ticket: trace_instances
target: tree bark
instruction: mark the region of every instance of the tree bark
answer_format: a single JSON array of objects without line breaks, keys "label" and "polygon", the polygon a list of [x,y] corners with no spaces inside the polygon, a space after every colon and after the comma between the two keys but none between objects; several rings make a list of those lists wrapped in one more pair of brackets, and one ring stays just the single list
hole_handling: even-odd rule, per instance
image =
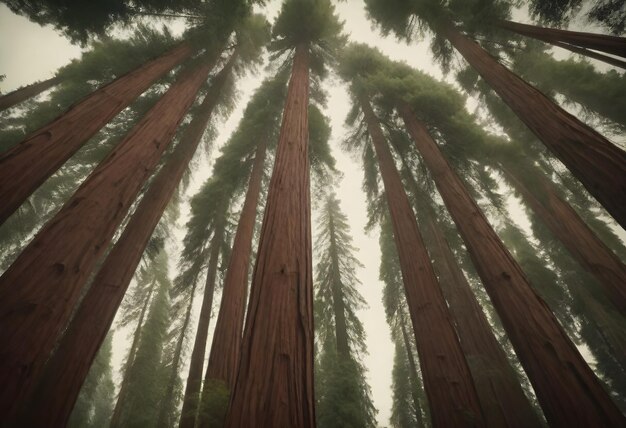
[{"label": "tree bark", "polygon": [[498,22],[498,26],[521,35],[529,37],[549,43],[559,42],[587,49],[591,49],[626,58],[626,38],[622,37],[584,32],[573,31],[543,27],[504,20]]},{"label": "tree bark", "polygon": [[409,373],[412,399],[414,403],[416,420],[419,428],[425,427],[421,409],[421,405],[418,394],[419,390],[419,382],[417,372],[417,367],[411,347],[411,343],[406,328],[404,314],[401,314],[400,323],[401,330],[409,364]]},{"label": "tree bark", "polygon": [[242,339],[248,279],[248,270],[252,248],[252,242],[259,198],[261,189],[267,145],[267,137],[263,137],[257,147],[250,177],[247,191],[233,244],[228,267],[224,282],[221,303],[213,338],[206,375],[206,379],[213,379],[223,382],[229,390],[234,386]]},{"label": "tree bark", "polygon": [[46,224],[0,279],[0,382],[4,387],[0,393],[0,414],[11,415],[16,410],[49,356],[60,334],[67,324],[83,288],[95,264],[104,251],[133,201],[157,164],[160,157],[171,141],[180,122],[192,104],[198,90],[205,81],[212,65],[201,64],[183,73],[151,110],[146,114],[124,139],[98,166],[51,221]]},{"label": "tree bark", "polygon": [[55,76],[55,77],[28,85],[20,88],[7,94],[0,96],[0,112],[37,95],[59,84],[63,79],[59,76]]},{"label": "tree bark", "polygon": [[418,211],[422,213],[420,217],[425,240],[435,268],[439,276],[439,282],[445,297],[450,307],[450,311],[456,327],[463,351],[467,359],[487,425],[491,427],[538,427],[542,424],[525,395],[516,374],[511,366],[466,278],[453,253],[437,220],[438,217],[431,205],[430,198],[420,189],[415,181],[404,156],[401,156],[403,168],[410,177],[409,184],[418,201]]},{"label": "tree bark", "polygon": [[220,250],[220,245],[223,238],[224,226],[219,219],[215,227],[215,231],[211,244],[206,282],[196,335],[191,357],[183,402],[180,418],[179,428],[194,428],[199,406],[204,362],[209,327],[211,316],[216,279],[218,261]]},{"label": "tree bark", "polygon": [[502,99],[543,143],[549,148],[582,183],[587,189],[607,210],[621,226],[626,228],[626,153],[592,129],[558,106],[539,91],[499,63],[477,44],[463,35],[452,24],[444,25],[438,28],[491,87],[499,94]]},{"label": "tree bark", "polygon": [[585,48],[580,47],[569,44],[556,41],[551,42],[551,44],[566,50],[598,60],[614,66],[626,69],[626,61],[590,50]]},{"label": "tree bark", "polygon": [[120,77],[89,95],[53,121],[31,134],[20,143],[0,155],[0,198],[3,202],[0,206],[0,225],[4,222],[26,199],[91,137],[159,78],[191,56],[194,50],[189,43],[183,43],[159,57]]},{"label": "tree bark", "polygon": [[390,212],[406,295],[414,331],[423,377],[424,386],[430,405],[433,426],[484,426],[483,417],[470,372],[449,314],[447,305],[436,277],[417,225],[416,219],[404,189],[389,148],[368,98],[364,95],[360,95],[359,100],[375,150]]},{"label": "tree bark", "polygon": [[[519,192],[523,199],[562,243],[583,268],[596,277],[603,290],[621,313],[626,313],[626,267],[614,253],[600,240],[567,202],[561,198],[543,173],[536,168],[523,172],[518,171],[513,164],[500,162],[500,169],[515,189]],[[539,187],[531,191],[525,179],[523,174],[532,174],[533,184]]]},{"label": "tree bark", "polygon": [[309,70],[309,45],[297,45],[284,111],[274,168],[268,191],[268,197],[261,234],[241,352],[241,358],[225,426],[230,427],[278,427],[315,428],[313,381],[313,306],[308,138]]},{"label": "tree bark", "polygon": [[[157,281],[153,281],[150,286],[148,293],[144,301],[133,337],[133,339],[125,365],[124,372],[120,386],[120,388],[116,402],[110,422],[110,427],[113,428],[120,426],[120,419],[123,407],[126,401],[128,376],[129,370],[132,367],[137,350],[141,335],[141,330],[143,326],[143,322],[156,282]],[[37,426],[45,427],[48,423],[44,420],[40,425],[30,424],[25,425],[23,426],[39,427]],[[73,400],[70,411],[74,407],[75,400]],[[57,397],[49,397],[47,398],[58,399]],[[61,396],[60,398],[65,398]]]},{"label": "tree bark", "polygon": [[38,384],[34,398],[29,401],[26,417],[30,420],[23,426],[35,426],[49,424],[63,427],[67,422],[78,394],[96,354],[104,340],[148,242],[166,206],[173,194],[198,146],[219,97],[223,84],[232,67],[232,56],[230,63],[216,77],[212,86],[164,167],[159,171],[122,234],[105,260],[52,358],[47,364],[41,380]]},{"label": "tree bark", "polygon": [[533,290],[523,272],[488,223],[486,218],[441,153],[426,129],[406,103],[401,103],[398,109],[424,161],[431,173],[441,196],[457,226],[474,264],[497,311],[520,360],[530,378],[549,423],[558,426],[620,426],[625,423],[624,417],[608,395],[547,306]]}]

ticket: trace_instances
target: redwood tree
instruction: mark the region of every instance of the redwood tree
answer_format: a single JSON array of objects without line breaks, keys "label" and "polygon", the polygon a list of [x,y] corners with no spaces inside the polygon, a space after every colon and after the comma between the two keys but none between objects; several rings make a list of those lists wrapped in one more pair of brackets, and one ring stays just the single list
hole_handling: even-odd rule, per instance
[{"label": "redwood tree", "polygon": [[6,94],[0,96],[0,112],[37,95],[53,87],[62,81],[61,77],[56,76],[49,79],[31,84],[25,86]]},{"label": "redwood tree", "polygon": [[287,95],[273,173],[271,178],[254,275],[241,353],[241,360],[226,421],[226,426],[278,426],[315,427],[313,387],[313,327],[309,174],[308,139],[309,70],[312,65],[319,65],[313,70],[324,73],[323,58],[316,58],[316,54],[332,54],[337,45],[341,28],[329,1],[286,0],[274,27],[273,49],[294,51],[293,64]]}]

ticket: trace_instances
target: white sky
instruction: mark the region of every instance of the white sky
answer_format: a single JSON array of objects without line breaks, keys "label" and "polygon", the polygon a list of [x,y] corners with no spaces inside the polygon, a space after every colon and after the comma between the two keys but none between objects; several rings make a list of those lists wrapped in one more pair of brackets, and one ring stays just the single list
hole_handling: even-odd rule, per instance
[{"label": "white sky", "polygon": [[[369,370],[368,374],[375,406],[379,409],[378,420],[380,425],[386,426],[389,419],[392,399],[391,386],[391,372],[393,360],[393,348],[381,301],[383,285],[378,279],[380,255],[377,232],[366,235],[363,230],[367,221],[365,197],[361,189],[362,175],[360,165],[340,150],[339,145],[346,131],[342,125],[350,106],[346,89],[336,78],[325,82],[329,98],[325,113],[331,120],[332,130],[331,145],[340,170],[345,174],[337,190],[343,210],[349,218],[355,245],[359,250],[358,257],[365,267],[358,270],[358,276],[363,284],[360,290],[369,305],[368,309],[361,311],[360,315],[367,333],[367,345],[369,352],[364,361]],[[0,91],[5,92],[26,84],[52,77],[56,69],[80,55],[81,49],[72,45],[50,27],[41,27],[11,13],[5,5],[0,4],[0,74],[6,74],[6,80],[0,84]],[[412,66],[439,78],[443,78],[442,72],[434,63],[428,49],[429,40],[408,45],[380,35],[366,19],[362,0],[350,0],[336,3],[337,12],[345,22],[345,31],[352,41],[361,42],[377,47],[392,59],[405,61]],[[264,76],[262,69],[259,75],[242,78],[237,85],[241,93],[238,105],[229,118],[218,127],[219,135],[214,147],[218,147],[225,142],[239,121],[247,101]],[[114,369],[121,367],[127,345],[125,339],[127,331],[123,331],[116,336],[114,348]],[[210,162],[205,163],[197,172],[187,193],[191,196],[210,173]],[[279,8],[280,1],[273,0],[264,11],[271,23]],[[528,221],[521,215],[516,219],[526,230]],[[514,211],[520,212],[519,202],[511,200],[510,205]],[[183,218],[179,223],[184,224],[187,208],[182,208]],[[182,30],[182,25],[174,25],[175,29]],[[186,368],[181,376],[186,379]],[[213,300],[219,303],[219,295]]]}]

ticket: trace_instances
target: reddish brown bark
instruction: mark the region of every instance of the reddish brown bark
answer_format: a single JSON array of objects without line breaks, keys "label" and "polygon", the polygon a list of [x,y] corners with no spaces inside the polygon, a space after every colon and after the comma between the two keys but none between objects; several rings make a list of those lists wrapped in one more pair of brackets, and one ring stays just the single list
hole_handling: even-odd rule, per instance
[{"label": "reddish brown bark", "polygon": [[267,144],[267,139],[262,139],[257,148],[246,195],[233,244],[228,267],[224,282],[221,303],[213,338],[206,376],[207,380],[213,379],[223,382],[229,390],[233,387],[239,358],[243,329],[247,289],[248,273],[257,208],[262,182]]},{"label": "reddish brown bark", "polygon": [[174,67],[191,56],[194,51],[189,44],[184,43],[124,75],[94,92],[76,104],[49,124],[37,130],[17,145],[0,155],[0,223],[1,224],[49,177],[67,160],[92,136],[159,78]]},{"label": "reddish brown bark", "polygon": [[[501,162],[500,166],[508,180],[532,209],[550,230],[564,245],[570,253],[580,264],[583,268],[596,277],[603,290],[612,302],[622,313],[626,313],[626,267],[614,253],[600,240],[567,202],[560,197],[552,185],[540,170],[534,168],[521,173],[512,165]],[[531,191],[524,179],[524,174],[532,174],[533,185],[539,187]]]},{"label": "reddish brown bark", "polygon": [[232,61],[217,76],[211,88],[169,159],[153,181],[122,234],[102,265],[53,356],[47,365],[33,399],[29,400],[28,409],[24,426],[36,426],[48,424],[56,426],[66,425],[78,394],[99,348],[104,340],[148,242],[166,206],[173,194],[197,148],[218,99],[222,85],[232,66]]},{"label": "reddish brown bark", "polygon": [[415,414],[418,427],[420,428],[425,426],[425,424],[422,416],[421,405],[418,394],[419,386],[419,380],[417,372],[417,367],[412,349],[412,345],[409,336],[408,336],[404,314],[402,314],[400,320],[400,326],[402,334],[404,346],[406,350],[409,364],[409,374],[411,389],[411,394],[415,409]]},{"label": "reddish brown bark", "polygon": [[190,361],[179,425],[179,428],[194,428],[199,406],[202,378],[208,333],[211,316],[216,279],[217,268],[221,242],[223,238],[224,228],[223,224],[217,224],[211,244],[205,289],[193,348]]},{"label": "reddish brown bark", "polygon": [[609,56],[604,54],[584,48],[556,41],[552,41],[551,44],[558,47],[568,50],[575,53],[599,60],[615,66],[626,69],[626,61],[621,60],[617,58]]},{"label": "reddish brown bark", "polygon": [[522,270],[502,243],[473,199],[440,151],[424,126],[416,117],[408,105],[402,104],[399,110],[414,141],[437,186],[438,190],[458,228],[474,264],[497,311],[520,360],[533,385],[548,421],[555,426],[621,426],[626,422],[620,411],[612,401],[545,303],[532,289]]},{"label": "reddish brown bark", "polygon": [[626,153],[589,127],[561,108],[539,91],[498,62],[476,43],[463,35],[451,25],[443,25],[440,30],[472,66],[502,99],[530,129],[565,165],[582,183],[587,189],[607,210],[621,226],[626,228]]},{"label": "reddish brown bark", "polygon": [[394,239],[398,253],[409,311],[413,326],[422,372],[424,386],[430,407],[433,426],[445,427],[452,426],[484,426],[483,417],[470,372],[449,314],[447,305],[436,277],[417,225],[416,219],[403,186],[387,143],[368,98],[361,94],[359,100],[375,150],[386,196],[394,233]]},{"label": "reddish brown bark", "polygon": [[549,28],[503,20],[498,22],[498,26],[522,35],[540,40],[548,43],[559,42],[584,48],[598,50],[610,54],[626,58],[626,38],[622,37],[608,35]]},{"label": "reddish brown bark", "polygon": [[174,135],[178,125],[193,102],[197,92],[206,79],[212,65],[202,64],[182,74],[159,101],[139,122],[124,139],[98,166],[52,220],[46,224],[0,279],[0,384],[4,385],[0,393],[0,412],[4,415],[12,414],[30,388],[68,321],[88,277],[141,188],[151,174]]},{"label": "reddish brown bark", "polygon": [[437,216],[425,192],[419,188],[413,177],[405,158],[401,156],[404,172],[411,177],[409,181],[410,188],[417,198],[424,239],[429,244],[428,248],[438,275],[442,290],[447,301],[460,339],[462,349],[467,359],[487,425],[491,427],[533,427],[542,425],[525,395],[517,377],[498,341],[486,317],[453,253],[437,220]]},{"label": "reddish brown bark", "polygon": [[25,86],[18,89],[7,94],[0,96],[0,112],[13,106],[37,95],[45,91],[58,84],[62,81],[61,77],[57,76],[52,78]]},{"label": "reddish brown bark", "polygon": [[251,292],[238,372],[226,421],[225,427],[280,427],[315,428],[313,384],[313,308],[308,140],[309,62],[309,45],[299,45],[296,50],[285,106],[273,173],[271,178]]}]

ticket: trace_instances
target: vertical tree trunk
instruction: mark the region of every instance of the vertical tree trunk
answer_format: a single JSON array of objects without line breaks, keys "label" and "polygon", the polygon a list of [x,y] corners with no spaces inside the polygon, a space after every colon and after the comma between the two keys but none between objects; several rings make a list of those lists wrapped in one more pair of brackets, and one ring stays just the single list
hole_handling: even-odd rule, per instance
[{"label": "vertical tree trunk", "polygon": [[419,122],[409,106],[403,102],[398,109],[424,161],[431,173],[439,191],[464,240],[469,253],[476,268],[506,329],[514,348],[532,383],[549,422],[557,426],[620,426],[625,423],[624,417],[608,395],[547,306],[533,290],[521,269],[499,239],[476,204],[439,150],[423,124]]},{"label": "vertical tree trunk", "polygon": [[339,274],[340,270],[337,252],[336,239],[334,221],[331,214],[330,223],[329,221],[330,237],[332,271],[337,277],[333,279],[332,286],[333,310],[335,321],[336,348],[339,355],[344,358],[350,358],[350,349],[349,345],[346,319],[345,312],[345,306],[343,298],[343,286],[341,282]]},{"label": "vertical tree trunk", "polygon": [[51,221],[46,224],[0,279],[0,384],[4,385],[0,393],[0,414],[12,415],[39,374],[44,362],[48,359],[61,331],[65,328],[83,287],[91,272],[144,183],[153,171],[160,157],[171,141],[180,122],[192,104],[198,90],[205,80],[212,66],[204,63],[184,72],[157,103],[141,120],[126,137],[98,166]]},{"label": "vertical tree trunk", "polygon": [[252,286],[249,306],[241,352],[241,359],[225,426],[230,427],[278,427],[315,428],[313,381],[313,304],[308,140],[309,68],[309,45],[297,45],[284,111],[274,168],[270,184]]},{"label": "vertical tree trunk", "polygon": [[390,212],[409,310],[414,330],[423,376],[424,386],[430,405],[433,426],[485,426],[477,395],[470,372],[449,314],[447,305],[436,277],[417,225],[415,217],[404,189],[389,148],[368,98],[361,94],[359,100],[376,153]]},{"label": "vertical tree trunk", "polygon": [[211,244],[205,289],[193,348],[191,356],[188,374],[179,425],[179,428],[194,428],[200,400],[200,395],[205,354],[212,308],[216,279],[217,268],[221,242],[223,238],[224,226],[219,219],[219,224],[216,224],[213,238]]},{"label": "vertical tree trunk", "polygon": [[549,28],[503,20],[498,22],[499,27],[509,30],[521,35],[529,37],[549,43],[560,42],[588,49],[592,49],[604,52],[610,54],[626,58],[626,38],[622,37],[608,35]]},{"label": "vertical tree trunk", "polygon": [[[127,385],[129,369],[132,367],[139,343],[141,335],[141,330],[143,326],[143,322],[156,282],[157,281],[153,281],[149,288],[148,293],[144,301],[133,337],[133,339],[125,365],[124,372],[116,402],[110,422],[110,428],[117,428],[120,424],[120,419],[123,408],[125,404],[127,391]],[[45,420],[42,425],[23,425],[26,426],[43,426],[47,425]],[[73,408],[74,400],[71,407]],[[57,398],[55,397],[47,397],[50,398]]]},{"label": "vertical tree trunk", "polygon": [[39,423],[60,426],[65,425],[94,358],[110,327],[147,244],[166,206],[173,194],[198,146],[219,97],[223,84],[231,69],[233,56],[229,64],[217,75],[212,86],[167,162],[158,173],[134,213],[128,224],[101,267],[51,360],[47,364],[43,375],[37,386],[34,398],[29,400],[26,415],[32,425]]},{"label": "vertical tree trunk", "polygon": [[417,185],[404,156],[401,157],[403,168],[410,177],[409,182],[412,191],[417,198],[423,232],[435,269],[439,276],[439,282],[450,309],[460,340],[462,348],[468,362],[488,427],[532,427],[541,426],[541,422],[526,397],[516,374],[510,365],[486,317],[453,253],[437,220],[438,217],[431,205],[430,198]]},{"label": "vertical tree trunk", "polygon": [[[596,277],[603,290],[612,302],[622,313],[626,313],[626,267],[614,253],[599,239],[568,203],[559,196],[553,186],[537,167],[520,173],[513,164],[500,162],[500,169],[526,202],[550,230],[564,245],[570,253],[580,264],[583,268]],[[531,191],[525,179],[524,174],[532,174],[533,185],[539,187]]]},{"label": "vertical tree trunk", "polygon": [[425,427],[421,409],[421,404],[419,398],[419,382],[417,372],[417,367],[411,347],[411,343],[406,328],[404,314],[401,314],[399,321],[409,364],[409,373],[411,388],[411,393],[415,408],[415,414],[418,428]]},{"label": "vertical tree trunk", "polygon": [[58,84],[62,81],[61,77],[57,76],[52,78],[25,86],[18,89],[7,94],[0,96],[0,112],[37,95],[45,91]]},{"label": "vertical tree trunk", "polygon": [[439,29],[491,87],[499,94],[502,99],[543,143],[549,148],[582,183],[593,196],[600,202],[622,227],[626,227],[626,153],[592,129],[558,106],[544,95],[498,62],[476,43],[463,35],[451,24],[445,24]]},{"label": "vertical tree trunk", "polygon": [[194,51],[189,43],[183,43],[159,57],[120,77],[89,95],[53,121],[33,133],[20,143],[0,155],[0,198],[3,202],[0,206],[0,225],[4,222],[26,199],[91,137],[152,84],[156,80],[191,56]]},{"label": "vertical tree trunk", "polygon": [[229,390],[233,387],[240,353],[245,311],[248,275],[253,235],[256,218],[258,202],[261,189],[267,145],[267,137],[263,137],[257,147],[245,199],[233,244],[223,288],[222,297],[211,348],[207,370],[206,378],[222,382]]}]

